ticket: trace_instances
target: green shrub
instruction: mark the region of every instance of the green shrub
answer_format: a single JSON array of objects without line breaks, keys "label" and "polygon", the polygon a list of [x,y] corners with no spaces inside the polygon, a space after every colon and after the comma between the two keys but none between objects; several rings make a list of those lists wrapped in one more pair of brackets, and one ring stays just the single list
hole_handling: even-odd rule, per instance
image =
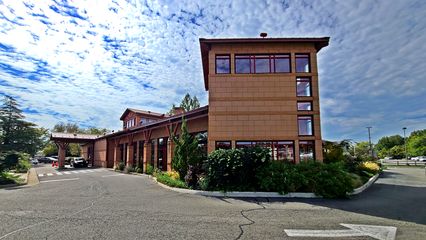
[{"label": "green shrub", "polygon": [[18,163],[15,168],[16,172],[19,173],[26,173],[31,167],[31,165],[29,161],[24,159],[20,159],[18,162]]},{"label": "green shrub", "polygon": [[207,190],[208,188],[209,183],[208,182],[208,178],[205,176],[200,176],[198,179],[198,183],[197,183],[200,189],[203,190]]},{"label": "green shrub", "polygon": [[154,169],[152,165],[148,164],[147,163],[146,174],[151,175],[154,173]]},{"label": "green shrub", "polygon": [[256,181],[255,174],[258,169],[267,164],[270,160],[269,150],[256,147],[257,148],[234,149],[226,150],[220,149],[213,152],[208,156],[208,160],[206,166],[206,175],[208,179],[208,189],[226,191],[237,190],[241,191],[246,190],[254,190],[258,189],[258,182]]},{"label": "green shrub", "polygon": [[182,188],[188,188],[184,181],[179,180],[181,179],[176,179],[172,177],[165,173],[161,172],[157,172],[155,178],[156,176],[157,181],[171,187]]},{"label": "green shrub", "polygon": [[361,176],[358,175],[354,173],[350,173],[351,178],[352,182],[352,186],[354,189],[359,187],[363,185],[364,183],[364,182]]},{"label": "green shrub", "polygon": [[0,171],[5,170],[9,170],[15,168],[15,167],[18,163],[21,156],[21,153],[14,151],[8,151],[6,152],[0,153]]},{"label": "green shrub", "polygon": [[143,173],[143,168],[139,167],[136,167],[135,170],[135,172],[139,173]]},{"label": "green shrub", "polygon": [[18,176],[16,176],[8,172],[3,171],[5,172],[0,172],[0,185],[11,184],[16,183],[20,183],[21,181]]},{"label": "green shrub", "polygon": [[306,189],[311,189],[317,195],[327,198],[342,198],[347,197],[347,193],[353,192],[352,179],[348,172],[346,172],[342,164],[338,163],[325,164],[314,162],[309,163],[301,163],[297,165],[298,170],[299,168],[300,173],[304,175],[305,179],[304,185]]},{"label": "green shrub", "polygon": [[131,166],[127,166],[126,168],[125,166],[124,172],[126,173],[130,173],[135,172],[135,168]]},{"label": "green shrub", "polygon": [[125,164],[123,162],[119,162],[117,166],[116,165],[116,170],[123,171],[125,167]]},{"label": "green shrub", "polygon": [[294,164],[292,164],[280,161],[274,161],[258,170],[256,178],[259,182],[260,190],[265,191],[275,191],[284,194],[290,192],[294,192],[301,188],[301,187],[305,181],[304,176],[298,172]]}]

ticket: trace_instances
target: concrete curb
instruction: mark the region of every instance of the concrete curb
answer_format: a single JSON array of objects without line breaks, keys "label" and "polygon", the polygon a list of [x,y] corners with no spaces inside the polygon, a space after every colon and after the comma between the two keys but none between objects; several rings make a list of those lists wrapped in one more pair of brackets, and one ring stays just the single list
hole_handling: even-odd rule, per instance
[{"label": "concrete curb", "polygon": [[368,180],[365,184],[358,188],[354,189],[354,191],[348,195],[354,196],[352,195],[357,195],[361,193],[370,187],[378,178],[380,174],[377,174],[375,175]]},{"label": "concrete curb", "polygon": [[32,168],[28,171],[27,176],[27,182],[26,184],[30,186],[36,185],[39,184],[39,180],[38,175],[35,169],[33,168]]}]

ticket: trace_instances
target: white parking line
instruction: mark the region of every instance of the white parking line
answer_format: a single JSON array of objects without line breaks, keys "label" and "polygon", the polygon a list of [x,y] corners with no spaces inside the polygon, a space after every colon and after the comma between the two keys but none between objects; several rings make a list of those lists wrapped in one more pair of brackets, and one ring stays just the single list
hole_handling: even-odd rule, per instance
[{"label": "white parking line", "polygon": [[58,175],[63,175],[63,173],[59,172],[55,173]]},{"label": "white parking line", "polygon": [[56,182],[63,181],[70,181],[77,180],[80,178],[72,178],[68,179],[62,179],[52,180],[40,181],[40,183]]},{"label": "white parking line", "polygon": [[[122,176],[127,174],[115,174],[113,175],[105,175],[100,177],[109,177]],[[130,174],[129,176],[131,176]]]},{"label": "white parking line", "polygon": [[69,172],[64,172],[64,174],[68,175],[72,173]]},{"label": "white parking line", "polygon": [[43,177],[45,175],[43,174],[38,174],[39,177]]},{"label": "white parking line", "polygon": [[47,173],[47,176],[53,176],[53,174],[51,173]]},{"label": "white parking line", "polygon": [[89,172],[95,172],[92,170],[85,170]]},{"label": "white parking line", "polygon": [[71,171],[71,173],[79,173],[79,171]]}]

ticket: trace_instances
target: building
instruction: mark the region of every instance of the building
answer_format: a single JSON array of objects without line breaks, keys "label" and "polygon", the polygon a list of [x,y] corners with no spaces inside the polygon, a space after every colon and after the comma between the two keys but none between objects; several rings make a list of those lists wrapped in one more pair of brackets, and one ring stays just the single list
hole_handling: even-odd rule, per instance
[{"label": "building", "polygon": [[171,136],[179,134],[182,117],[186,119],[189,132],[195,134],[208,153],[218,148],[239,148],[256,145],[270,148],[273,159],[290,161],[296,163],[309,159],[323,160],[322,149],[318,80],[317,53],[329,43],[329,37],[323,38],[251,38],[229,39],[200,39],[201,54],[205,88],[209,95],[209,105],[187,112],[179,109],[172,115],[151,112],[128,108],[119,119],[123,121],[123,130],[97,138],[96,140],[83,146],[83,157],[93,159],[95,166],[112,167],[122,161],[127,165],[139,165],[145,168],[148,163],[165,171],[171,171],[171,160],[173,156],[174,143],[170,140]]}]

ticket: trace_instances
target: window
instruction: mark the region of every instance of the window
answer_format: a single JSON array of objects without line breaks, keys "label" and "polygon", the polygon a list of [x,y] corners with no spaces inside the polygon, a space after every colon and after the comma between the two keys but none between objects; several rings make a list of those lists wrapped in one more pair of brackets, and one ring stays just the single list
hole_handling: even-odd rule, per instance
[{"label": "window", "polygon": [[314,141],[299,141],[299,153],[300,161],[314,160]]},{"label": "window", "polygon": [[256,147],[254,146],[256,146],[269,149],[270,151],[271,156],[273,160],[283,160],[293,162],[294,160],[294,149],[293,145],[294,145],[292,141],[237,141],[236,144],[236,148]]},{"label": "window", "polygon": [[166,137],[164,138],[159,138],[157,144],[157,168],[164,171],[167,171],[167,144],[168,138]]},{"label": "window", "polygon": [[304,101],[302,102],[297,102],[297,110],[300,111],[312,111],[312,102],[310,101]]},{"label": "window", "polygon": [[299,135],[306,136],[312,136],[313,134],[313,121],[312,116],[298,116],[298,129]]},{"label": "window", "polygon": [[309,54],[296,54],[295,57],[296,68],[296,72],[310,72],[310,62],[309,64],[310,59]]},{"label": "window", "polygon": [[228,55],[216,55],[216,74],[229,74],[230,72],[230,56]]},{"label": "window", "polygon": [[311,79],[307,77],[298,77],[296,78],[297,88],[297,96],[300,97],[309,96],[307,97],[312,96],[311,91]]},{"label": "window", "polygon": [[239,74],[250,73],[290,73],[290,54],[278,54],[276,55],[235,55],[235,73],[241,73]]},{"label": "window", "polygon": [[231,149],[232,147],[231,141],[216,141],[215,145],[216,144],[215,150],[216,149]]}]

